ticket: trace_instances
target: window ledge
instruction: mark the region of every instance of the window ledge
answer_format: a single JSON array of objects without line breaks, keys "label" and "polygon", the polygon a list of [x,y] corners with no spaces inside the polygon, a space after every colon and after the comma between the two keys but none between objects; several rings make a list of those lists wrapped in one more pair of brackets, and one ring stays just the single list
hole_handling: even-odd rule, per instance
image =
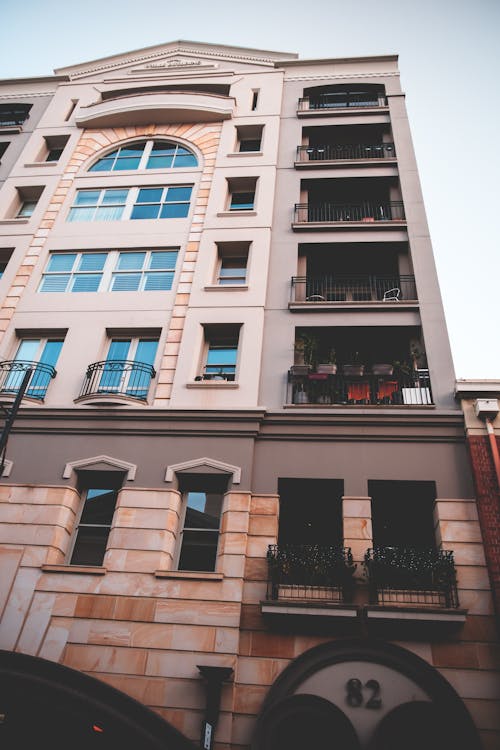
[{"label": "window ledge", "polygon": [[432,623],[455,624],[459,625],[465,623],[468,609],[451,609],[432,607],[421,607],[377,605],[372,605],[365,608],[365,615],[368,620],[389,621],[402,621],[404,620],[413,622]]},{"label": "window ledge", "polygon": [[114,406],[121,406],[129,404],[135,406],[149,406],[147,401],[130,396],[118,394],[106,394],[95,394],[83,396],[78,398],[73,401],[76,404],[105,406],[103,407]]},{"label": "window ledge", "polygon": [[217,217],[219,217],[240,216],[238,217],[247,216],[257,216],[257,212],[254,210],[233,210],[231,211],[224,211],[216,213]]},{"label": "window ledge", "polygon": [[21,133],[23,130],[22,126],[17,126],[13,125],[9,126],[5,125],[4,126],[0,125],[0,134],[15,133]]},{"label": "window ledge", "polygon": [[359,607],[356,605],[348,605],[341,603],[332,603],[316,601],[278,600],[266,600],[260,602],[262,615],[281,616],[286,615],[290,616],[311,617],[320,617],[358,619]]},{"label": "window ledge", "polygon": [[59,564],[44,564],[42,567],[42,572],[70,573],[94,575],[103,575],[107,572],[105,567],[100,566],[91,566]]},{"label": "window ledge", "polygon": [[154,574],[156,578],[171,579],[202,580],[207,581],[223,581],[223,575],[215,572],[197,571],[172,571],[156,570]]},{"label": "window ledge", "polygon": [[263,152],[261,151],[250,151],[246,152],[235,152],[227,153],[226,156],[231,158],[236,157],[249,157],[254,156],[258,157],[263,156]]},{"label": "window ledge", "polygon": [[232,291],[236,291],[240,290],[244,291],[248,290],[248,284],[223,284],[225,285],[217,284],[205,285],[204,290],[207,291],[226,291],[224,290]]},{"label": "window ledge", "polygon": [[231,389],[235,389],[239,388],[239,383],[234,381],[213,380],[209,381],[194,381],[186,383],[186,388],[212,388]]},{"label": "window ledge", "polygon": [[57,166],[58,162],[59,161],[44,162],[46,161],[42,162],[38,162],[26,163],[24,164],[24,168],[28,168],[49,167],[53,167]]},{"label": "window ledge", "polygon": [[0,220],[0,225],[19,224],[27,224],[30,220],[31,219],[19,217],[21,218],[17,218],[13,217],[15,218]]}]

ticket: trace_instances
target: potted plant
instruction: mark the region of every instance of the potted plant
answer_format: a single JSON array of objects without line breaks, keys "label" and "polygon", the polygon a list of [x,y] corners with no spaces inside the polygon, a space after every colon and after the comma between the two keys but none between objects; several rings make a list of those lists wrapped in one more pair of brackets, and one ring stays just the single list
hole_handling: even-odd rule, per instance
[{"label": "potted plant", "polygon": [[351,376],[362,376],[364,372],[365,365],[360,362],[360,357],[359,352],[355,351],[349,358],[347,363],[343,364],[342,369],[344,375]]},{"label": "potted plant", "polygon": [[316,356],[318,345],[316,337],[305,333],[300,334],[295,343],[295,362],[291,369],[292,374],[297,375],[307,374],[314,366],[316,362]]},{"label": "potted plant", "polygon": [[317,364],[317,373],[329,374],[333,375],[337,373],[336,354],[335,348],[331,347],[328,352],[323,362]]},{"label": "potted plant", "polygon": [[373,363],[371,369],[373,374],[381,376],[390,376],[394,373],[394,368],[393,364],[389,363]]}]

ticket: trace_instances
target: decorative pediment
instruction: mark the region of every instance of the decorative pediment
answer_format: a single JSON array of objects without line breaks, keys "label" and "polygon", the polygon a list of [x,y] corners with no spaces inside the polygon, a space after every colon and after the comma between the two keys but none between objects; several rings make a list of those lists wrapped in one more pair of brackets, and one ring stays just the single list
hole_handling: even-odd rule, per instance
[{"label": "decorative pediment", "polygon": [[137,466],[131,463],[105,455],[99,455],[92,457],[73,461],[66,464],[62,476],[66,479],[70,478],[72,471],[80,469],[84,469],[90,471],[104,471],[117,470],[127,472],[126,480],[133,481],[135,477]]},{"label": "decorative pediment", "polygon": [[233,477],[233,484],[239,484],[241,480],[241,468],[207,457],[204,457],[168,466],[165,475],[165,482],[172,482],[175,474],[181,472],[190,472],[199,473],[206,472],[210,473],[231,474]]},{"label": "decorative pediment", "polygon": [[176,73],[185,71],[194,73],[207,70],[214,70],[219,67],[217,63],[213,61],[187,56],[172,55],[156,61],[144,64],[139,67],[133,67],[128,70],[128,75],[151,75],[156,73],[160,73],[164,74],[170,72]]}]

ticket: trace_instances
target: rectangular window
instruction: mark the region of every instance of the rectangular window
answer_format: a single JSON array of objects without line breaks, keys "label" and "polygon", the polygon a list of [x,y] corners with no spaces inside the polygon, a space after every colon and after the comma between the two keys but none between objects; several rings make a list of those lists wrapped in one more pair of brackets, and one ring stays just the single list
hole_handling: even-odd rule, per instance
[{"label": "rectangular window", "polygon": [[117,498],[118,490],[114,489],[94,487],[86,489],[84,493],[84,500],[78,524],[76,528],[73,548],[70,560],[70,565],[101,566],[104,558]]},{"label": "rectangular window", "polygon": [[227,489],[228,477],[220,475],[187,475],[179,477],[179,488],[183,494],[184,502],[184,516],[182,530],[180,536],[178,569],[192,571],[215,571],[223,495]]},{"label": "rectangular window", "polygon": [[254,211],[257,180],[257,177],[247,177],[243,178],[228,178],[229,206],[228,204],[229,211]]},{"label": "rectangular window", "polygon": [[8,393],[17,393],[22,383],[26,370],[31,368],[33,372],[26,391],[27,396],[40,400],[44,398],[51,380],[55,375],[55,367],[64,342],[63,338],[26,338],[21,340],[17,349],[14,359],[5,363],[1,371],[2,380],[1,391]]},{"label": "rectangular window", "polygon": [[251,110],[253,111],[257,110],[259,97],[259,90],[252,90]]},{"label": "rectangular window", "polygon": [[236,128],[237,132],[237,149],[240,153],[247,152],[260,152],[261,148],[263,129],[263,125],[249,125],[247,126],[240,126]]},{"label": "rectangular window", "polygon": [[239,326],[220,324],[222,325],[205,326],[205,354],[202,380],[215,380],[234,381],[236,376],[236,370],[238,350],[239,334]]},{"label": "rectangular window", "polygon": [[32,106],[31,104],[0,104],[0,127],[18,126],[23,124],[25,120],[29,117],[29,113]]},{"label": "rectangular window", "polygon": [[12,214],[14,218],[30,218],[33,214],[44,189],[44,186],[23,186],[17,188],[17,199],[12,210]]},{"label": "rectangular window", "polygon": [[217,249],[218,253],[216,275],[216,283],[221,286],[244,285],[247,283],[247,269],[249,249],[249,243],[241,242],[226,242],[224,243],[217,243]]},{"label": "rectangular window", "polygon": [[51,254],[43,275],[38,291],[49,293],[72,292],[125,291],[166,291],[171,290],[178,253],[177,248],[168,250],[153,250],[85,252],[55,253]]},{"label": "rectangular window", "polygon": [[158,338],[148,337],[116,337],[111,340],[106,360],[103,366],[98,387],[98,393],[112,393],[125,395],[143,400],[147,398],[151,380],[155,373],[153,366],[155,360],[158,344]]},{"label": "rectangular window", "polygon": [[163,187],[95,190],[78,190],[67,218],[68,222],[83,221],[110,221],[134,219],[186,218],[189,212],[192,186],[167,186]]},{"label": "rectangular window", "polygon": [[10,142],[0,142],[0,161],[1,159],[5,153],[8,147]]},{"label": "rectangular window", "polygon": [[49,162],[58,161],[63,152],[66,145],[69,139],[69,135],[63,135],[59,136],[46,136],[44,139],[44,146],[38,160]]}]

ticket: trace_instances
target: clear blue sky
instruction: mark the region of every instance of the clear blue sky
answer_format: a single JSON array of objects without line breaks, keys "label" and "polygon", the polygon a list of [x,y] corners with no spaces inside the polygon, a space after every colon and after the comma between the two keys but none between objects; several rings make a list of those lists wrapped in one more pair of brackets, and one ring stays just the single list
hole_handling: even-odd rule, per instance
[{"label": "clear blue sky", "polygon": [[66,0],[0,0],[0,78],[46,75],[60,67],[178,39],[296,52],[303,58],[355,56],[399,53],[402,77],[448,325],[457,377],[500,378],[500,252],[496,220],[500,218],[500,0],[259,0],[243,3],[226,0],[175,2],[156,0],[140,3],[129,0],[85,0],[79,3]]}]

